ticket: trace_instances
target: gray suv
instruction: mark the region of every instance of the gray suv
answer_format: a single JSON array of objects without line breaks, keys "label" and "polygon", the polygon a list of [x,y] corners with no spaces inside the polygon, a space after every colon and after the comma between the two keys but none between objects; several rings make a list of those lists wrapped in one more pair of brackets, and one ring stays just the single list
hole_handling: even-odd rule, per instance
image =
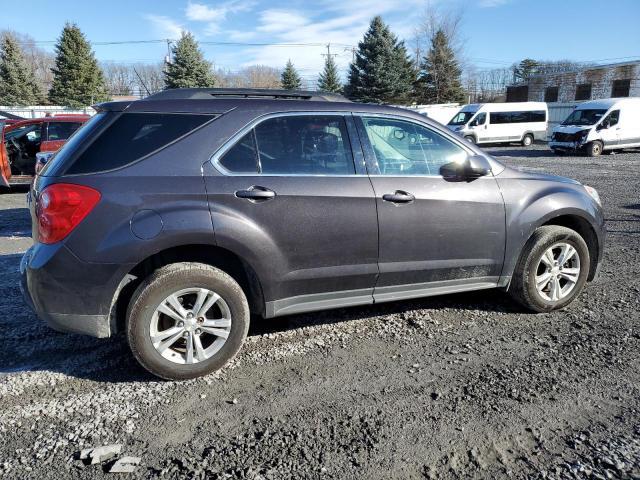
[{"label": "gray suv", "polygon": [[347,102],[343,97],[308,92],[208,89],[168,90],[140,101],[108,103],[66,143],[38,176],[29,194],[34,243],[20,263],[24,296],[38,315],[55,329],[103,337],[124,331],[134,355],[152,374],[168,379],[188,379],[219,369],[238,352],[247,334],[250,319],[492,288],[507,290],[525,308],[541,313],[567,306],[596,274],[603,252],[604,220],[596,190],[569,179],[510,169],[436,123],[404,109]]}]

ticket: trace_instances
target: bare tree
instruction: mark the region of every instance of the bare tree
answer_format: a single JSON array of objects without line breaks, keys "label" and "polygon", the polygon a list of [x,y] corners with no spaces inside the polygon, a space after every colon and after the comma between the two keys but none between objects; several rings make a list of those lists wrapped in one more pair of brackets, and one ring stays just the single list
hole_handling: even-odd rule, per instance
[{"label": "bare tree", "polygon": [[143,96],[159,92],[164,89],[164,64],[160,62],[159,63],[149,64],[141,64],[141,63],[132,65],[135,92]]},{"label": "bare tree", "polygon": [[413,50],[414,59],[416,64],[420,64],[431,46],[433,38],[438,31],[442,31],[449,40],[450,45],[461,64],[464,65],[463,57],[464,45],[464,40],[462,37],[462,31],[463,11],[460,9],[455,9],[440,7],[428,2],[414,30],[412,39],[408,43]]},{"label": "bare tree", "polygon": [[132,95],[134,90],[135,82],[135,75],[131,65],[109,62],[102,63],[103,72],[108,91],[110,95]]},{"label": "bare tree", "polygon": [[220,86],[232,88],[269,88],[274,89],[281,88],[280,75],[281,73],[279,69],[263,65],[252,65],[241,69],[237,71],[221,70],[217,71],[216,75],[219,81]]}]

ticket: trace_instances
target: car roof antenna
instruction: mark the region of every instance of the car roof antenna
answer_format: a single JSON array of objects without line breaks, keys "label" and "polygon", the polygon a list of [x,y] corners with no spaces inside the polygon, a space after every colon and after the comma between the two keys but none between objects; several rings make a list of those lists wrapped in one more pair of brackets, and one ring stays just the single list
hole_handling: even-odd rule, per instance
[{"label": "car roof antenna", "polygon": [[149,90],[134,66],[133,69],[140,82],[146,91],[148,96],[152,95],[151,94]]}]

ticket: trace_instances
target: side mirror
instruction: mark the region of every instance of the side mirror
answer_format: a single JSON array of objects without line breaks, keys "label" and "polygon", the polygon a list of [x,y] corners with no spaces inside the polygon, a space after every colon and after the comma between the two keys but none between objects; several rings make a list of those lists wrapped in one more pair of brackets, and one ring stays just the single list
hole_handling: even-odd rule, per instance
[{"label": "side mirror", "polygon": [[609,121],[607,120],[605,120],[597,126],[596,130],[608,129],[610,126]]},{"label": "side mirror", "polygon": [[440,173],[446,180],[457,181],[470,181],[480,177],[488,175],[491,171],[490,165],[486,158],[480,155],[470,155],[462,162],[451,162],[440,167]]}]

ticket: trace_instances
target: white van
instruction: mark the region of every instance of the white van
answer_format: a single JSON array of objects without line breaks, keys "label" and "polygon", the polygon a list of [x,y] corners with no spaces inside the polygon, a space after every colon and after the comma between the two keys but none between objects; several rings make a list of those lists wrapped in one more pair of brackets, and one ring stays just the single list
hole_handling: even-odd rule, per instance
[{"label": "white van", "polygon": [[546,140],[548,112],[546,102],[514,102],[512,103],[500,103],[470,104],[463,107],[447,124],[448,128],[456,132],[469,141],[475,143],[502,143],[519,142],[524,146],[530,146],[534,140]]},{"label": "white van", "polygon": [[590,156],[598,156],[604,151],[609,151],[626,148],[640,147],[640,98],[615,98],[584,102],[578,105],[562,124],[554,128],[549,146],[554,152],[559,153],[570,151],[584,150]]}]

